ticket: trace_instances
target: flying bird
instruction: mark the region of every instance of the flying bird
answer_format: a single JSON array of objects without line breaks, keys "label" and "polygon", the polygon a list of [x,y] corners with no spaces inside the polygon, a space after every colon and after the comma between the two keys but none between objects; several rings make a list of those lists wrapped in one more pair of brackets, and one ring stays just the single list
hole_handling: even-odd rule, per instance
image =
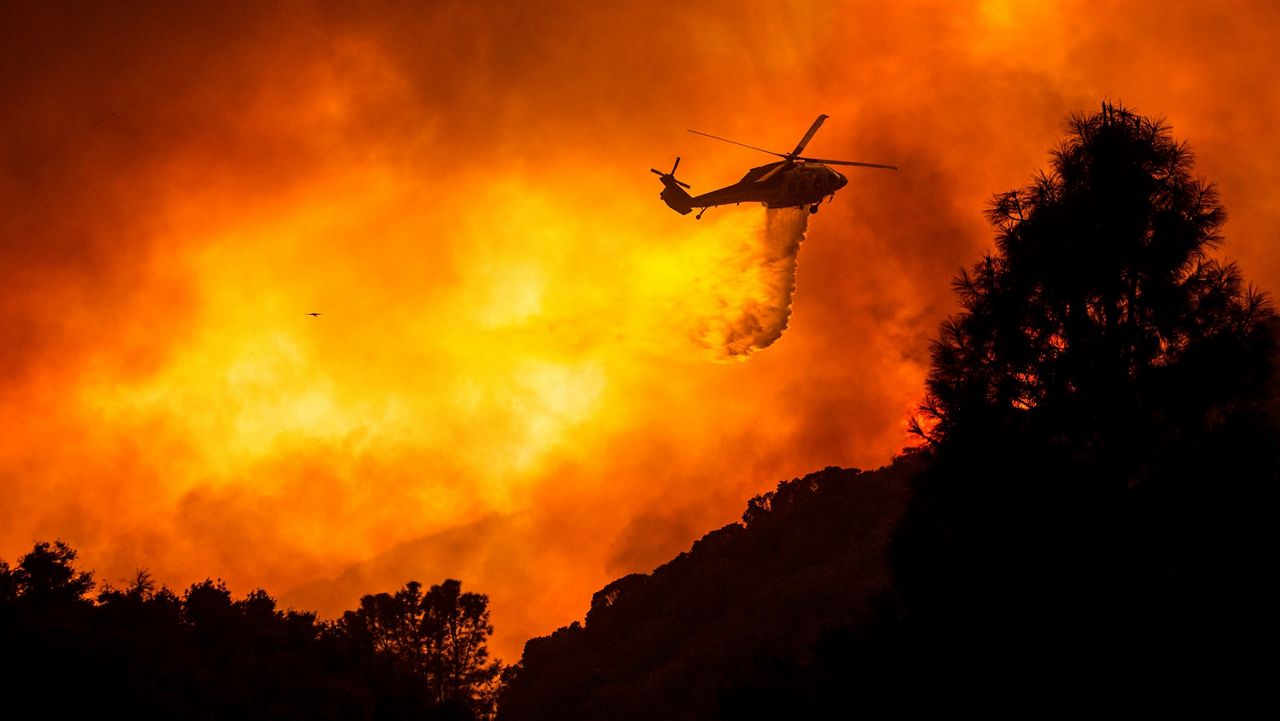
[{"label": "flying bird", "polygon": [[314,317],[318,317],[323,314],[316,312],[312,312],[305,314]]}]

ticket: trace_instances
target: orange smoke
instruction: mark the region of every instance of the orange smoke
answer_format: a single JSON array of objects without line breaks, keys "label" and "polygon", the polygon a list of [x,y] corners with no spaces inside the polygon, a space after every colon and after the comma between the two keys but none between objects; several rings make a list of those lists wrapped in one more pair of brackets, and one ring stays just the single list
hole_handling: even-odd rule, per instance
[{"label": "orange smoke", "polygon": [[[1280,218],[1276,137],[1280,92],[1268,84],[1279,12],[1266,3],[1176,9],[1161,4],[945,3],[696,3],[691,6],[447,3],[347,7],[316,3],[135,9],[5,6],[0,121],[0,374],[0,556],[12,560],[37,539],[64,537],[103,580],[118,582],[142,566],[173,587],[219,575],[240,592],[262,585],[288,603],[336,614],[366,593],[453,576],[492,596],[498,655],[513,661],[525,639],[582,616],[592,592],[614,577],[661,563],[708,529],[736,518],[748,496],[826,464],[878,466],[907,442],[903,422],[920,396],[929,338],[953,305],[947,280],[990,242],[980,211],[992,193],[1020,185],[1045,162],[1065,114],[1110,98],[1169,117],[1233,212],[1225,251],[1262,287],[1277,287],[1280,261],[1270,242]],[[732,182],[764,156],[685,134],[693,126],[768,147],[789,148],[820,111],[832,116],[808,148],[813,155],[900,164],[899,173],[859,174],[809,223],[769,256],[761,244],[761,208],[715,208],[698,223],[667,210],[647,169],[682,155],[681,177],[701,192]],[[768,346],[742,363],[711,363],[705,345],[722,357]]]}]

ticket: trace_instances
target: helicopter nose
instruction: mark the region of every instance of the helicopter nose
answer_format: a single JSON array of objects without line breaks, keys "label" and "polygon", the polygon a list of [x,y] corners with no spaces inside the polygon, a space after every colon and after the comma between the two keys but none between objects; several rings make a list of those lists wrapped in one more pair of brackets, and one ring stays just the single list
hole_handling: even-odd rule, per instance
[{"label": "helicopter nose", "polygon": [[842,174],[836,171],[832,171],[835,177],[836,189],[842,188],[848,183],[847,178]]}]

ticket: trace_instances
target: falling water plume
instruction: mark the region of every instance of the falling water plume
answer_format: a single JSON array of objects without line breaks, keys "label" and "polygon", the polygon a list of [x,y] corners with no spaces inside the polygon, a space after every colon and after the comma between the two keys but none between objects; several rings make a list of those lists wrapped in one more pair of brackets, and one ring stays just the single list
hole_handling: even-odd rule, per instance
[{"label": "falling water plume", "polygon": [[722,316],[706,323],[700,331],[699,341],[713,353],[719,361],[745,360],[754,352],[766,348],[779,339],[787,327],[795,288],[798,251],[806,233],[809,213],[803,208],[767,209],[763,227],[757,237],[743,247],[741,267],[732,270],[741,273],[750,290],[744,295],[735,299],[721,298]]}]

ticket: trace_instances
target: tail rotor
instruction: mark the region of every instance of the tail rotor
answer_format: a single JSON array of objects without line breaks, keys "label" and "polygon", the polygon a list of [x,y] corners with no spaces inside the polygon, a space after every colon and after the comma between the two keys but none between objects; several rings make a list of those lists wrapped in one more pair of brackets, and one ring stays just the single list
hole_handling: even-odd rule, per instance
[{"label": "tail rotor", "polygon": [[657,169],[651,168],[651,172],[660,176],[664,183],[669,179],[677,185],[687,189],[691,187],[690,185],[675,178],[675,174],[680,162],[681,158],[677,155],[674,165],[669,173],[663,173]]},{"label": "tail rotor", "polygon": [[670,173],[664,173],[651,167],[651,172],[660,176],[664,188],[660,194],[661,199],[670,207],[681,215],[691,213],[693,198],[684,190],[692,186],[675,178],[675,174],[681,159],[677,157]]}]

